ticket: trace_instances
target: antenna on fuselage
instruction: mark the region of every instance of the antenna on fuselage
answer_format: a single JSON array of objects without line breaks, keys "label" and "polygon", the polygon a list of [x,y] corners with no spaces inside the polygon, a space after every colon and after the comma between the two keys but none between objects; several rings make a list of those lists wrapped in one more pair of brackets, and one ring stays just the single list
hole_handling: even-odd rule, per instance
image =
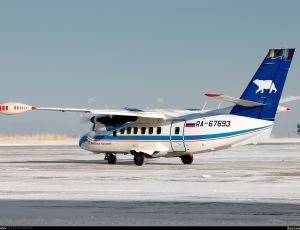
[{"label": "antenna on fuselage", "polygon": [[207,104],[207,102],[206,100],[201,110],[201,112],[204,112],[204,110]]},{"label": "antenna on fuselage", "polygon": [[222,101],[221,101],[218,106],[217,109],[221,109],[220,108],[222,104]]}]

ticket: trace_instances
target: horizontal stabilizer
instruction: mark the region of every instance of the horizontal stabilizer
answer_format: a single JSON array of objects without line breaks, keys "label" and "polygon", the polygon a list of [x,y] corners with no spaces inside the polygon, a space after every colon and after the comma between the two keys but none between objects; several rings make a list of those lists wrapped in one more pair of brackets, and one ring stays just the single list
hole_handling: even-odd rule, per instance
[{"label": "horizontal stabilizer", "polygon": [[288,107],[286,107],[279,105],[278,105],[276,113],[283,112],[288,112],[292,110]]},{"label": "horizontal stabilizer", "polygon": [[252,101],[241,99],[224,95],[222,94],[212,94],[206,93],[205,95],[209,97],[215,98],[224,101],[230,102],[235,104],[238,105],[246,107],[254,107],[265,106],[263,105],[265,104]]},{"label": "horizontal stabilizer", "polygon": [[285,103],[298,100],[300,99],[300,96],[287,96],[289,97],[282,98],[280,99],[279,104]]}]

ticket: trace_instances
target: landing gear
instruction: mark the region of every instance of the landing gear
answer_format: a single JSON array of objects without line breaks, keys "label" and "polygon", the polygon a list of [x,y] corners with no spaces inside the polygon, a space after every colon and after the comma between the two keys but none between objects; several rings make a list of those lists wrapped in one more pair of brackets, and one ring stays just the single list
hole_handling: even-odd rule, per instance
[{"label": "landing gear", "polygon": [[142,166],[144,163],[145,155],[142,153],[138,153],[134,154],[134,163],[138,166]]},{"label": "landing gear", "polygon": [[193,161],[193,154],[191,153],[187,155],[185,155],[180,157],[183,164],[191,164]]},{"label": "landing gear", "polygon": [[108,164],[115,164],[117,159],[115,155],[111,153],[106,153],[104,160],[107,160],[108,162]]}]

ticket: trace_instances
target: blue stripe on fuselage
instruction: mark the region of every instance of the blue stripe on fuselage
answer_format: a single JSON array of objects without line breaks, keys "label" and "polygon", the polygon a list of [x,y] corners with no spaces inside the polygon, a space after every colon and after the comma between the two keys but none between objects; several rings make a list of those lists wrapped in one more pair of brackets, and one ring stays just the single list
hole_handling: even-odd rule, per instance
[{"label": "blue stripe on fuselage", "polygon": [[[257,131],[271,126],[266,126],[257,128],[250,129],[231,132],[214,134],[200,135],[192,135],[184,136],[180,135],[176,136],[172,136],[172,141],[176,141],[178,140],[180,141],[184,139],[185,141],[192,140],[197,140],[202,139],[206,140],[209,139],[222,138],[243,134],[250,132]],[[137,140],[139,141],[143,140],[148,141],[163,141],[170,140],[170,136],[168,135],[142,135],[144,136],[138,135],[132,135],[128,136],[124,135],[117,136],[107,135],[95,135],[94,140],[98,141],[103,140],[124,140],[133,141]]]}]

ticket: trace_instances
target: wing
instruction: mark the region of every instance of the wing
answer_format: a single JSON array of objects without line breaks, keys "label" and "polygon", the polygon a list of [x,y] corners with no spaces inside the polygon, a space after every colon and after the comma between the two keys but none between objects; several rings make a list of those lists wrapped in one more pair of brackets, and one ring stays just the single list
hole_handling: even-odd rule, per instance
[{"label": "wing", "polygon": [[161,112],[151,111],[147,111],[127,109],[114,110],[112,109],[96,109],[74,108],[61,108],[43,107],[39,107],[28,105],[22,103],[18,103],[11,102],[0,105],[0,112],[7,115],[13,115],[29,111],[36,110],[45,111],[68,112],[88,113],[93,115],[114,116],[114,115],[121,116],[130,116],[147,118],[166,119],[170,118],[170,116]]},{"label": "wing", "polygon": [[90,109],[70,108],[52,108],[40,107],[36,107],[36,110],[49,111],[69,112],[74,112],[87,113],[101,115],[106,115],[111,116],[115,115],[122,116],[135,116],[139,117],[150,118],[167,119],[167,117],[165,114],[157,112],[141,111],[127,111],[126,109],[122,110],[104,109]]}]

